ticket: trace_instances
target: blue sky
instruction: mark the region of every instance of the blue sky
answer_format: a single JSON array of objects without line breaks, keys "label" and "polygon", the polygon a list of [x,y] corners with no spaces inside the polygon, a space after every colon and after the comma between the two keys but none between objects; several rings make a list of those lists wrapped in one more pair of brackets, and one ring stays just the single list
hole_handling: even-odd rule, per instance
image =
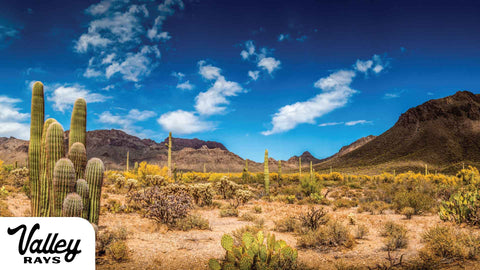
[{"label": "blue sky", "polygon": [[80,95],[88,101],[88,130],[117,128],[138,136],[161,141],[171,130],[175,136],[220,141],[241,157],[262,161],[264,148],[268,148],[271,156],[278,159],[286,159],[307,150],[319,158],[330,156],[346,145],[363,136],[380,134],[392,126],[403,112],[430,99],[444,97],[462,89],[478,93],[480,65],[480,5],[472,1],[251,1],[175,0],[156,1],[136,0],[68,1],[0,1],[0,136],[14,136],[28,140],[31,83],[39,79],[46,85],[46,115],[57,118],[68,130],[72,103]]}]

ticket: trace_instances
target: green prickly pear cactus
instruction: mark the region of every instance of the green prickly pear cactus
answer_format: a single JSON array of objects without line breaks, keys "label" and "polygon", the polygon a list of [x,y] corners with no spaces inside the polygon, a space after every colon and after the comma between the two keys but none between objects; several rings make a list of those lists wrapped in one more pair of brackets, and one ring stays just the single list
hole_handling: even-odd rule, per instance
[{"label": "green prickly pear cactus", "polygon": [[473,225],[480,225],[480,218],[478,214],[480,210],[480,194],[477,189],[472,191],[463,189],[458,191],[450,197],[449,201],[443,201],[440,207],[439,212],[440,218],[445,221],[453,221],[457,223],[465,223]]},{"label": "green prickly pear cactus", "polygon": [[210,259],[208,264],[211,270],[228,269],[233,269],[248,270],[252,269],[257,270],[263,269],[268,270],[285,269],[297,269],[298,266],[296,261],[298,255],[297,250],[287,245],[285,241],[282,240],[276,241],[274,234],[268,235],[265,239],[263,232],[261,231],[254,236],[249,232],[244,233],[242,236],[242,241],[241,245],[235,245],[232,237],[226,234],[222,237],[221,244],[226,252],[225,258],[222,262],[215,259]]}]

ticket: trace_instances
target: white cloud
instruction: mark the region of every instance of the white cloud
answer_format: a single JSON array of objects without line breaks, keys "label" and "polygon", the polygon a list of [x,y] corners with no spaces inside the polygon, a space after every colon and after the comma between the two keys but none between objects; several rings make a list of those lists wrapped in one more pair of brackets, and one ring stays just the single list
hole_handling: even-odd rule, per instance
[{"label": "white cloud", "polygon": [[102,102],[106,101],[109,97],[96,93],[92,93],[91,91],[86,89],[83,86],[76,84],[71,85],[67,84],[62,85],[57,85],[55,90],[47,98],[47,100],[53,102],[53,108],[58,111],[64,112],[64,111],[72,106],[77,98],[83,98],[89,103],[93,103]]},{"label": "white cloud", "polygon": [[19,33],[19,31],[13,28],[5,26],[0,25],[0,42],[2,42],[9,39],[16,37]]},{"label": "white cloud", "polygon": [[360,124],[363,124],[372,123],[371,121],[363,120],[358,120],[354,121],[350,121],[345,123],[346,126],[352,126]]},{"label": "white cloud", "polygon": [[377,74],[384,70],[389,64],[389,62],[378,55],[374,55],[371,60],[357,60],[354,66],[355,70],[359,72],[361,72],[367,74],[371,71],[375,74]]},{"label": "white cloud", "polygon": [[241,55],[244,60],[247,60],[250,56],[255,55],[255,46],[252,40],[249,40],[245,42],[245,45],[246,49],[241,51]]},{"label": "white cloud", "polygon": [[160,58],[160,52],[156,46],[144,46],[140,51],[135,54],[131,53],[127,53],[127,56],[124,61],[120,63],[113,61],[106,69],[106,77],[109,78],[117,73],[121,73],[124,80],[135,82],[139,82],[142,78],[149,75],[151,71],[156,65],[152,60],[151,55],[155,56],[156,58]]},{"label": "white cloud", "polygon": [[156,112],[146,110],[142,111],[136,109],[132,109],[125,115],[113,114],[109,111],[106,111],[101,114],[100,115],[98,120],[100,123],[118,126],[124,131],[130,134],[138,136],[145,137],[145,135],[140,127],[137,127],[135,124],[140,121],[144,121],[156,116]]},{"label": "white cloud", "polygon": [[345,123],[343,122],[327,122],[329,123],[325,123],[319,124],[320,127],[331,126],[340,125]]},{"label": "white cloud", "polygon": [[107,91],[115,88],[115,85],[107,85],[106,87],[102,88],[102,89]]},{"label": "white cloud", "polygon": [[385,99],[389,99],[398,98],[405,92],[405,90],[401,90],[401,91],[386,93],[385,93],[383,98]]},{"label": "white cloud", "polygon": [[24,121],[28,121],[30,114],[26,113],[21,113],[19,107],[18,109],[16,105],[22,101],[18,99],[11,98],[4,96],[0,96],[0,136],[12,136],[21,139],[28,139],[30,130],[29,124]]},{"label": "white cloud", "polygon": [[259,71],[248,71],[248,75],[252,80],[256,81],[259,77]]},{"label": "white cloud", "polygon": [[267,57],[260,60],[257,65],[262,68],[268,71],[269,74],[273,73],[272,72],[280,67],[281,62],[272,57]]},{"label": "white cloud", "polygon": [[223,113],[226,109],[226,107],[220,105],[228,105],[229,103],[226,97],[235,96],[244,91],[240,84],[231,81],[227,81],[224,76],[221,75],[221,69],[210,65],[205,65],[205,61],[199,61],[199,73],[206,79],[211,80],[215,79],[215,81],[211,87],[207,91],[199,93],[195,100],[196,100],[195,108],[197,112],[203,115],[210,115]]},{"label": "white cloud", "polygon": [[181,78],[182,80],[185,76],[185,74],[180,72],[172,72],[172,73],[171,75],[176,78],[180,80]]},{"label": "white cloud", "polygon": [[[273,127],[269,130],[262,132],[263,135],[269,135],[277,133],[285,132],[294,128],[298,125],[304,123],[314,124],[316,118],[320,117],[334,110],[345,106],[349,101],[352,95],[358,92],[351,88],[350,85],[358,72],[365,73],[371,70],[376,73],[375,67],[380,65],[383,69],[387,64],[377,54],[372,59],[372,65],[365,61],[357,60],[353,70],[340,70],[333,73],[326,77],[320,79],[314,83],[314,87],[321,89],[323,91],[307,101],[299,102],[282,107],[273,115],[271,123]],[[360,120],[358,121],[351,121],[344,124],[349,126],[357,124],[367,123],[366,120]]]},{"label": "white cloud", "polygon": [[193,83],[192,85],[188,80],[182,83],[177,84],[176,88],[178,89],[185,90],[192,90],[194,87]]},{"label": "white cloud", "polygon": [[290,39],[290,35],[288,34],[280,34],[278,37],[278,41],[281,41],[279,42]]},{"label": "white cloud", "polygon": [[183,2],[179,0],[164,0],[162,4],[157,4],[153,1],[127,0],[103,0],[87,8],[86,13],[93,16],[88,25],[88,30],[81,35],[75,42],[75,52],[89,55],[91,60],[88,64],[84,73],[84,77],[94,77],[103,76],[107,79],[111,79],[116,74],[120,74],[123,80],[138,83],[150,74],[158,65],[160,57],[160,51],[158,41],[166,41],[171,38],[170,34],[162,29],[166,19],[174,14],[175,10],[184,8]]},{"label": "white cloud", "polygon": [[202,121],[194,112],[190,112],[181,110],[177,110],[163,114],[156,121],[162,126],[164,130],[179,134],[188,134],[207,131],[214,129],[214,124],[210,122],[206,121]]}]

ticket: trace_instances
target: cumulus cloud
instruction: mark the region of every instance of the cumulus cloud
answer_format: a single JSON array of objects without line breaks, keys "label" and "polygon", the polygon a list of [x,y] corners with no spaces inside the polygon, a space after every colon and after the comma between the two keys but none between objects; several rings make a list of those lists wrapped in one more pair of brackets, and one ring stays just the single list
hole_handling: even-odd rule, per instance
[{"label": "cumulus cloud", "polygon": [[124,131],[130,134],[137,135],[135,136],[145,137],[143,130],[139,127],[135,125],[138,122],[144,121],[156,116],[156,112],[146,110],[142,111],[136,109],[132,109],[125,115],[113,114],[109,111],[106,111],[101,114],[98,119],[98,122],[105,124],[121,127],[120,128]]},{"label": "cumulus cloud", "polygon": [[379,55],[375,55],[369,60],[357,60],[355,64],[354,65],[354,69],[359,72],[365,73],[366,74],[371,73],[378,74],[388,67],[389,63],[386,59],[384,59]]},{"label": "cumulus cloud", "polygon": [[123,80],[138,83],[150,74],[158,65],[160,57],[159,41],[166,41],[171,38],[170,34],[163,30],[163,24],[168,17],[173,15],[176,10],[185,8],[182,0],[165,0],[160,4],[150,1],[135,0],[131,2],[127,0],[103,0],[87,8],[86,13],[93,17],[88,26],[88,30],[76,40],[74,49],[78,53],[91,56],[84,73],[87,78],[104,76],[107,80],[120,75]]},{"label": "cumulus cloud", "polygon": [[[243,60],[249,60],[257,64],[257,67],[266,71],[271,75],[274,71],[280,68],[281,62],[273,57],[267,55],[272,53],[266,48],[262,48],[259,50],[257,50],[253,41],[251,40],[247,40],[244,45],[245,49],[241,51],[240,54]],[[248,76],[253,80],[257,80],[259,77],[260,71],[249,71]]]},{"label": "cumulus cloud", "polygon": [[[374,55],[371,65],[365,62],[361,62],[357,61],[354,66],[353,70],[348,69],[336,71],[325,77],[318,80],[314,83],[314,87],[320,89],[322,92],[306,101],[297,102],[280,108],[272,117],[272,129],[262,132],[263,135],[270,135],[285,132],[289,130],[294,129],[297,125],[305,123],[314,124],[316,119],[336,109],[343,107],[348,103],[350,99],[357,91],[352,89],[350,85],[358,72],[365,73],[370,71],[375,72],[374,67],[382,63]],[[355,121],[348,122],[344,124],[350,126],[357,124],[363,124],[365,120],[358,120],[361,122]],[[325,127],[328,123],[322,125]]]},{"label": "cumulus cloud", "polygon": [[12,136],[21,139],[28,139],[30,129],[29,124],[25,121],[28,121],[30,114],[20,112],[20,110],[17,106],[18,103],[22,103],[20,99],[10,98],[6,96],[0,96],[0,136]]},{"label": "cumulus cloud", "polygon": [[227,105],[230,103],[226,97],[235,96],[244,91],[240,84],[236,82],[231,81],[227,81],[223,75],[221,75],[221,69],[210,65],[205,65],[205,61],[199,61],[199,74],[203,76],[206,80],[216,80],[213,84],[207,91],[199,93],[195,100],[196,101],[195,108],[197,112],[203,115],[210,115],[222,113],[226,110],[226,107],[221,105]]},{"label": "cumulus cloud", "polygon": [[248,71],[248,75],[251,79],[255,81],[259,78],[259,73],[261,72],[257,71]]},{"label": "cumulus cloud", "polygon": [[194,87],[193,83],[192,85],[187,79],[187,81],[180,83],[178,83],[176,87],[177,89],[186,90],[192,90]]},{"label": "cumulus cloud", "polygon": [[210,122],[201,120],[198,115],[194,112],[185,111],[181,110],[176,111],[168,112],[160,116],[157,120],[164,130],[179,134],[188,134],[207,131],[214,129],[214,124]]},{"label": "cumulus cloud", "polygon": [[96,93],[94,93],[87,89],[86,90],[84,86],[77,84],[68,85],[70,84],[66,84],[62,85],[57,85],[54,87],[55,89],[48,97],[47,95],[47,100],[53,102],[53,107],[55,110],[63,112],[67,109],[71,108],[77,98],[83,98],[89,103],[95,103],[102,102],[106,101],[109,97]]}]

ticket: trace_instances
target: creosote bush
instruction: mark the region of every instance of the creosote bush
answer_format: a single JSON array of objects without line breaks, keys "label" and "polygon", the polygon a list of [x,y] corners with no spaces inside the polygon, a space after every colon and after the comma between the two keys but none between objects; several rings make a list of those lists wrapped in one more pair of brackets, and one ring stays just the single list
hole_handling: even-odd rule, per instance
[{"label": "creosote bush", "polygon": [[180,219],[176,220],[175,228],[180,229],[178,230],[188,231],[193,229],[204,230],[209,230],[210,228],[209,221],[206,219],[198,215],[188,215],[187,217]]},{"label": "creosote bush", "polygon": [[350,248],[354,246],[355,244],[354,238],[349,229],[346,225],[337,220],[331,220],[325,225],[320,226],[315,230],[309,230],[306,234],[301,235],[297,242],[298,245],[305,248],[316,248],[325,249],[331,247],[341,247]]}]

